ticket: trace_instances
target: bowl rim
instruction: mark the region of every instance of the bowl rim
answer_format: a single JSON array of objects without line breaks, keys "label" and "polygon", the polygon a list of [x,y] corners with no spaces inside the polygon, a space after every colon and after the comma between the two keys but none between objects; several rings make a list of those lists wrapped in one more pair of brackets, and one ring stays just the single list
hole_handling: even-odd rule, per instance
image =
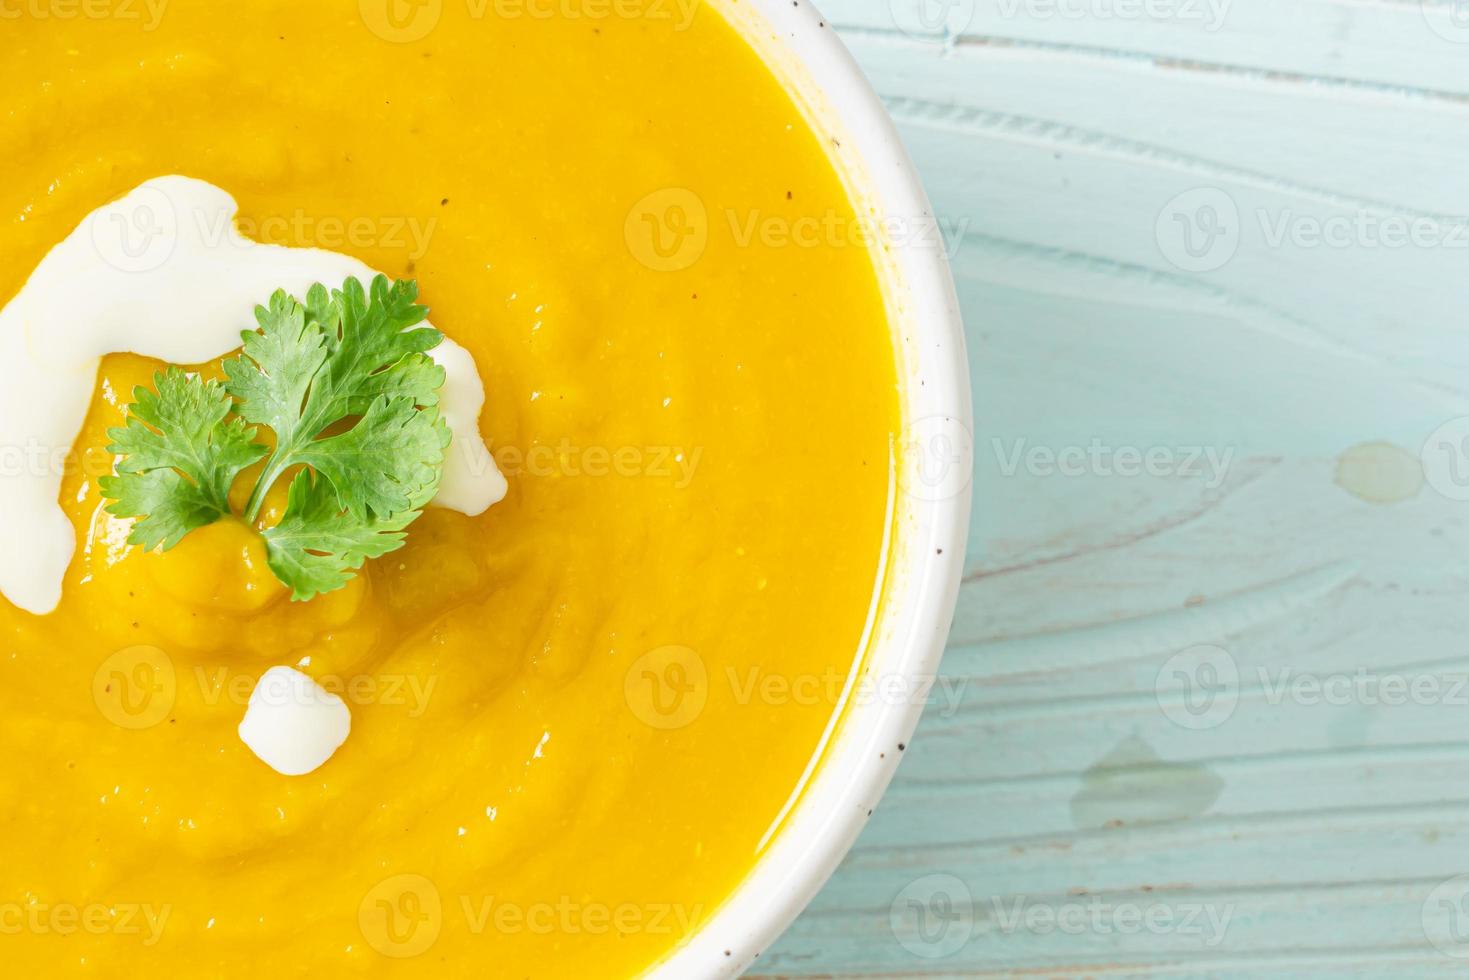
[{"label": "bowl rim", "polygon": [[[901,240],[882,239],[880,270],[898,355],[905,447],[937,436],[954,449],[957,469],[928,492],[914,481],[912,453],[898,452],[891,529],[896,528],[880,585],[878,628],[854,673],[901,681],[910,692],[936,679],[957,602],[968,532],[973,455],[970,379],[961,315],[942,235],[913,233],[926,221],[935,233],[939,227],[916,171],[878,95],[827,21],[807,0],[719,0],[719,13],[752,45],[802,107],[817,132],[830,138],[833,158],[854,200],[882,228],[909,229]],[[926,704],[928,689],[923,700],[877,698],[841,707],[834,737],[813,759],[812,775],[754,867],[708,921],[648,971],[657,980],[734,977],[745,971],[798,917],[846,856],[891,780]]]}]

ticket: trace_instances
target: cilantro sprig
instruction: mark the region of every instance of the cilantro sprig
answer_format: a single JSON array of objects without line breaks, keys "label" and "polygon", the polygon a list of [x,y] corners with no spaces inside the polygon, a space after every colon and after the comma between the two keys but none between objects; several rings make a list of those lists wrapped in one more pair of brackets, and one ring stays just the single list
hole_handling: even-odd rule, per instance
[{"label": "cilantro sprig", "polygon": [[[190,532],[234,514],[230,492],[244,470],[264,461],[239,518],[258,526],[266,495],[281,479],[292,474],[284,512],[275,525],[261,529],[271,570],[299,602],[343,587],[364,562],[403,547],[408,528],[438,491],[451,435],[437,407],[445,373],[427,354],[444,339],[439,331],[421,325],[429,311],[417,303],[417,284],[378,276],[367,291],[357,279],[348,279],[339,291],[313,285],[302,302],[281,290],[255,311],[259,329],[244,332],[240,355],[223,361],[223,383],[173,367],[155,374],[154,389],[136,387],[126,426],[108,430],[117,473],[100,481],[109,514],[137,519],[128,541],[148,549],[171,549]],[[258,441],[263,428],[274,435],[273,443]]]}]

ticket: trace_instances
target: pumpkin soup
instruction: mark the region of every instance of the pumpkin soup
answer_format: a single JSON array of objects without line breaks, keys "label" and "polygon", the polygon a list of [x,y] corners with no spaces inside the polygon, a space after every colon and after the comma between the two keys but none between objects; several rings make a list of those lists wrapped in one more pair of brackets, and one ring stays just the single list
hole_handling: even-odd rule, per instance
[{"label": "pumpkin soup", "polygon": [[[894,358],[871,249],[822,139],[755,53],[714,9],[666,0],[598,2],[173,0],[165,4],[17,5],[0,23],[7,108],[0,159],[0,298],[16,298],[47,254],[100,207],[169,174],[210,183],[238,201],[235,231],[257,242],[336,253],[416,288],[437,328],[472,358],[486,395],[478,428],[509,488],[495,506],[425,509],[400,549],[363,563],[340,588],[294,602],[260,534],[288,510],[286,480],[265,494],[257,523],[233,515],[201,525],[165,551],[136,543],[136,520],[109,512],[103,486],[120,472],[114,434],[169,364],[130,352],[103,359],[75,441],[0,446],[0,480],[62,472],[59,498],[76,546],[54,611],[0,597],[0,785],[8,802],[0,844],[0,950],[10,971],[45,976],[633,976],[657,962],[710,916],[757,862],[819,744],[863,639],[888,526],[892,442],[900,424]],[[350,713],[350,732],[302,773],[241,740],[264,678],[303,678]],[[31,331],[20,349],[39,359],[56,339]],[[222,378],[220,363],[194,362],[188,377]],[[152,225],[121,228],[146,250]],[[241,304],[238,331],[257,327],[251,305]]]}]

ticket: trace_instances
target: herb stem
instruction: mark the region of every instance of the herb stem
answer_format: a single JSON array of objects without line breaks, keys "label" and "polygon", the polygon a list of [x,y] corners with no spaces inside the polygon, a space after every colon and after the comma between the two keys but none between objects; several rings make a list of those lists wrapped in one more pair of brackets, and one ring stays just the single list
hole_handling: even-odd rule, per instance
[{"label": "herb stem", "polygon": [[246,506],[245,519],[248,524],[255,524],[263,507],[267,495],[289,465],[289,459],[278,452],[271,456],[253,490]]}]

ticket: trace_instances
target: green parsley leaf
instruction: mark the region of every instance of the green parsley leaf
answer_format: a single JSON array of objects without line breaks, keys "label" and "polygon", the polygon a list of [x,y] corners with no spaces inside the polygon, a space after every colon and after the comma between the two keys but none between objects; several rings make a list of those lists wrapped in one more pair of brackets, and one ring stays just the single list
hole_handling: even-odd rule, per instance
[{"label": "green parsley leaf", "polygon": [[268,564],[280,580],[293,588],[293,599],[303,601],[344,586],[367,559],[377,558],[403,547],[406,537],[405,530],[419,515],[433,494],[425,494],[415,501],[417,507],[388,517],[360,520],[342,511],[326,481],[301,470],[291,484],[285,515],[277,525],[262,532],[267,546]]},{"label": "green parsley leaf", "polygon": [[155,391],[137,386],[126,426],[109,430],[109,451],[120,458],[116,475],[100,479],[101,492],[114,502],[106,509],[115,516],[139,518],[129,536],[129,542],[148,548],[171,548],[190,531],[214,522],[229,513],[229,491],[239,473],[266,455],[266,448],[254,442],[257,431],[240,418],[231,418],[232,399],[222,386],[174,367],[155,375]]},{"label": "green parsley leaf", "polygon": [[315,377],[329,354],[325,332],[318,320],[307,318],[307,309],[282,290],[272,296],[268,307],[257,307],[255,314],[260,330],[243,332],[242,357],[223,361],[223,370],[228,379],[229,393],[241,400],[236,412],[249,422],[266,426],[276,433],[279,443],[293,440],[300,412]]},{"label": "green parsley leaf", "polygon": [[360,422],[344,433],[304,444],[291,458],[306,465],[331,482],[339,506],[360,522],[413,509],[413,501],[427,488],[437,488],[450,436],[446,423],[434,410],[420,410],[411,396],[381,397],[369,404]]},{"label": "green parsley leaf", "polygon": [[[118,474],[101,481],[111,514],[139,518],[129,540],[149,548],[171,548],[189,532],[230,514],[229,491],[243,470],[265,459],[242,517],[256,524],[267,493],[286,474],[294,472],[285,512],[276,526],[262,530],[272,570],[300,602],[344,586],[364,562],[402,547],[406,530],[438,491],[451,434],[437,407],[446,374],[427,354],[443,340],[438,330],[419,326],[427,316],[414,282],[391,282],[379,275],[367,290],[354,278],[332,293],[319,283],[309,290],[304,303],[280,290],[254,312],[259,329],[243,332],[241,355],[222,361],[225,383],[204,380],[175,367],[155,377],[156,392],[139,387],[127,426],[109,431]],[[275,435],[274,448],[255,442],[261,427]]]},{"label": "green parsley leaf", "polygon": [[[243,357],[225,363],[229,392],[241,401],[240,414],[249,421],[271,427],[278,445],[246,510],[246,519],[256,520],[267,490],[293,466],[327,464],[322,471],[335,487],[339,501],[357,517],[386,516],[407,506],[407,501],[442,464],[442,448],[447,445],[447,427],[434,412],[406,437],[375,432],[376,426],[397,427],[405,420],[374,413],[374,406],[384,397],[422,409],[436,408],[445,372],[426,353],[442,342],[442,334],[431,328],[413,329],[427,317],[427,309],[416,304],[417,286],[412,281],[391,284],[381,275],[372,282],[370,296],[354,278],[328,298],[324,286],[313,286],[304,307],[282,291],[273,296],[269,308],[256,311],[261,331],[244,335]],[[346,417],[359,417],[372,424],[357,438],[323,448],[323,434]],[[438,438],[440,451],[416,459],[402,456],[427,447]],[[384,454],[373,460],[343,461],[343,457],[367,451]],[[367,473],[375,467],[384,486],[378,486]],[[440,430],[431,437],[424,429],[432,422]]]}]

